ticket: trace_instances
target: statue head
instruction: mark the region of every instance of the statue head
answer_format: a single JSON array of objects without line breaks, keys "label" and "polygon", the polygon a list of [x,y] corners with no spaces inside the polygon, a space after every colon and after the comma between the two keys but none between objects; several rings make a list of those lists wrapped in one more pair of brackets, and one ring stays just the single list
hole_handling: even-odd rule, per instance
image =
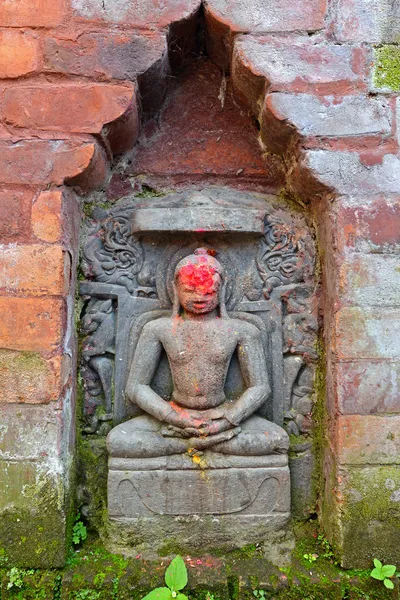
[{"label": "statue head", "polygon": [[219,306],[221,316],[226,316],[225,304],[223,299],[224,285],[224,272],[221,264],[204,248],[198,248],[190,255],[181,260],[176,266],[174,274],[174,304],[173,311],[174,315],[179,314],[180,307],[183,307],[186,311],[197,315],[210,313]]}]

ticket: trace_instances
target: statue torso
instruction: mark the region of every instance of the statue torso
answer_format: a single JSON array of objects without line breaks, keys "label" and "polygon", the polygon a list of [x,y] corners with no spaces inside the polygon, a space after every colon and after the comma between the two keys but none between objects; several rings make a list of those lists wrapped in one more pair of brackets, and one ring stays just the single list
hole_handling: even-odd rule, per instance
[{"label": "statue torso", "polygon": [[238,344],[243,323],[235,319],[185,320],[181,318],[159,319],[157,329],[159,338],[166,352],[170,365],[174,386],[173,398],[176,403],[188,408],[199,409],[205,409],[217,406],[225,400],[224,386],[229,365],[233,354]]}]

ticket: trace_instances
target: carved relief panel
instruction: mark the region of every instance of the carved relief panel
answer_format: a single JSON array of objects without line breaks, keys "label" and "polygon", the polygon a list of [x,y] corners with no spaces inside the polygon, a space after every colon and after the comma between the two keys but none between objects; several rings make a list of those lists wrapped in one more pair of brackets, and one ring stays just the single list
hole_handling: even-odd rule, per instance
[{"label": "carved relief panel", "polygon": [[[263,341],[272,393],[268,402],[260,410],[260,414],[296,435],[309,431],[312,407],[313,371],[317,356],[315,348],[317,330],[314,281],[315,249],[311,232],[302,216],[289,210],[273,197],[251,195],[228,189],[209,188],[198,191],[191,190],[158,198],[128,198],[107,210],[95,208],[85,224],[82,267],[85,279],[81,282],[80,291],[84,301],[81,326],[83,335],[81,371],[84,384],[84,404],[85,432],[106,435],[113,426],[135,414],[136,407],[125,400],[127,372],[142,327],[151,318],[171,314],[173,273],[178,262],[200,246],[216,256],[227,274],[225,301],[228,313],[246,319],[257,319],[263,329]],[[167,357],[163,356],[151,386],[167,400],[173,390]],[[225,391],[227,397],[237,397],[244,387],[235,355],[229,369]]]}]

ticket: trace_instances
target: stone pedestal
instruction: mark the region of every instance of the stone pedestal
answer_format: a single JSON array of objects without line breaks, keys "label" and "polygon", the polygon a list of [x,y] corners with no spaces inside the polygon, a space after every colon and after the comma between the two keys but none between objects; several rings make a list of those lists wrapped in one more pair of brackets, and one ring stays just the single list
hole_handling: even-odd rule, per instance
[{"label": "stone pedestal", "polygon": [[174,455],[168,457],[145,459],[131,459],[109,458],[108,503],[110,522],[109,536],[113,549],[134,550],[151,548],[155,553],[166,547],[183,547],[193,552],[203,552],[218,549],[226,551],[258,543],[269,545],[274,540],[273,548],[277,549],[275,532],[281,532],[290,517],[290,480],[287,455],[273,455],[262,457],[226,456],[209,451],[200,456]]}]

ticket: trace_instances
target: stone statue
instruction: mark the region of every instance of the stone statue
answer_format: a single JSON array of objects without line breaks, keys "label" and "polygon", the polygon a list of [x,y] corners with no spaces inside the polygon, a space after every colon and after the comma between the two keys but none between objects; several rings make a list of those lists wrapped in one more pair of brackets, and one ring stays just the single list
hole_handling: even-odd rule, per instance
[{"label": "stone statue", "polygon": [[[220,263],[204,249],[200,248],[191,255],[180,261],[175,269],[173,285],[174,296],[172,316],[155,319],[143,327],[129,371],[125,395],[143,410],[143,414],[119,425],[109,433],[107,443],[111,456],[125,458],[146,458],[200,451],[210,449],[218,453],[243,456],[257,456],[288,453],[289,437],[281,427],[254,414],[268,399],[271,393],[260,332],[256,325],[239,318],[232,318],[227,314],[224,301],[225,274]],[[163,347],[168,358],[173,381],[172,401],[165,400],[152,390],[151,383],[158,366]],[[231,358],[236,350],[246,389],[240,397],[232,401],[225,399],[224,387]]]}]

